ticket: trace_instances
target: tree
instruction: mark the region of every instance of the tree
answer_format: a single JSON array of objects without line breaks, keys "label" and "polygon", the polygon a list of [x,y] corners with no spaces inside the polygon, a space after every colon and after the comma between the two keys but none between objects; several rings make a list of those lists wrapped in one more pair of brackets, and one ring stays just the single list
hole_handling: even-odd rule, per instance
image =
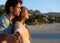
[{"label": "tree", "polygon": [[6,11],[4,9],[0,9],[0,16]]}]

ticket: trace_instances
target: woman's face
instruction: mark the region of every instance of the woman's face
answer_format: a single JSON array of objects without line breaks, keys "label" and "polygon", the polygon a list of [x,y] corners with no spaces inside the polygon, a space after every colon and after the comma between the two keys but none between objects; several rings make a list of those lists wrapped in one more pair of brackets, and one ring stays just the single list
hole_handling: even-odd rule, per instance
[{"label": "woman's face", "polygon": [[26,19],[29,19],[29,14],[27,8],[25,11],[25,15],[24,13]]}]

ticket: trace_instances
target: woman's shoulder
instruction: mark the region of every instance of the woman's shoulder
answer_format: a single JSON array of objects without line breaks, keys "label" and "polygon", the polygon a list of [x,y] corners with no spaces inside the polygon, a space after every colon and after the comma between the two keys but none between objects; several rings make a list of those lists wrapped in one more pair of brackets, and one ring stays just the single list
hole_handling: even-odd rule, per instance
[{"label": "woman's shoulder", "polygon": [[17,21],[18,22],[14,23],[19,25],[20,24],[21,26],[21,22]]},{"label": "woman's shoulder", "polygon": [[17,26],[22,26],[22,23],[18,21],[14,24]]},{"label": "woman's shoulder", "polygon": [[15,29],[23,27],[22,26],[20,22],[16,22],[14,26]]}]

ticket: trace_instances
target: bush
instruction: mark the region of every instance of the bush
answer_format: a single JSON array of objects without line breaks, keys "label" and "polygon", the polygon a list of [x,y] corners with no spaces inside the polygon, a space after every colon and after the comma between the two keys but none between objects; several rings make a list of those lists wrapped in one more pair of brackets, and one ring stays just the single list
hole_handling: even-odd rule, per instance
[{"label": "bush", "polygon": [[0,9],[0,16],[6,11],[4,9]]}]

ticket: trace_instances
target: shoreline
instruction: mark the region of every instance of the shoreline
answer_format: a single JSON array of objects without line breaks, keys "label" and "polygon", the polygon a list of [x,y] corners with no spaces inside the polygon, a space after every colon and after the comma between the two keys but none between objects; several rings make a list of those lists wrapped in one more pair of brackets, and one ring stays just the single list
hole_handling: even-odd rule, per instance
[{"label": "shoreline", "polygon": [[55,23],[51,24],[47,24],[35,25],[28,25],[28,27],[31,33],[60,33],[60,23]]},{"label": "shoreline", "polygon": [[32,35],[32,38],[31,43],[60,43],[60,23],[54,23],[52,24],[47,24],[35,25],[28,25],[28,29],[29,28]]}]

